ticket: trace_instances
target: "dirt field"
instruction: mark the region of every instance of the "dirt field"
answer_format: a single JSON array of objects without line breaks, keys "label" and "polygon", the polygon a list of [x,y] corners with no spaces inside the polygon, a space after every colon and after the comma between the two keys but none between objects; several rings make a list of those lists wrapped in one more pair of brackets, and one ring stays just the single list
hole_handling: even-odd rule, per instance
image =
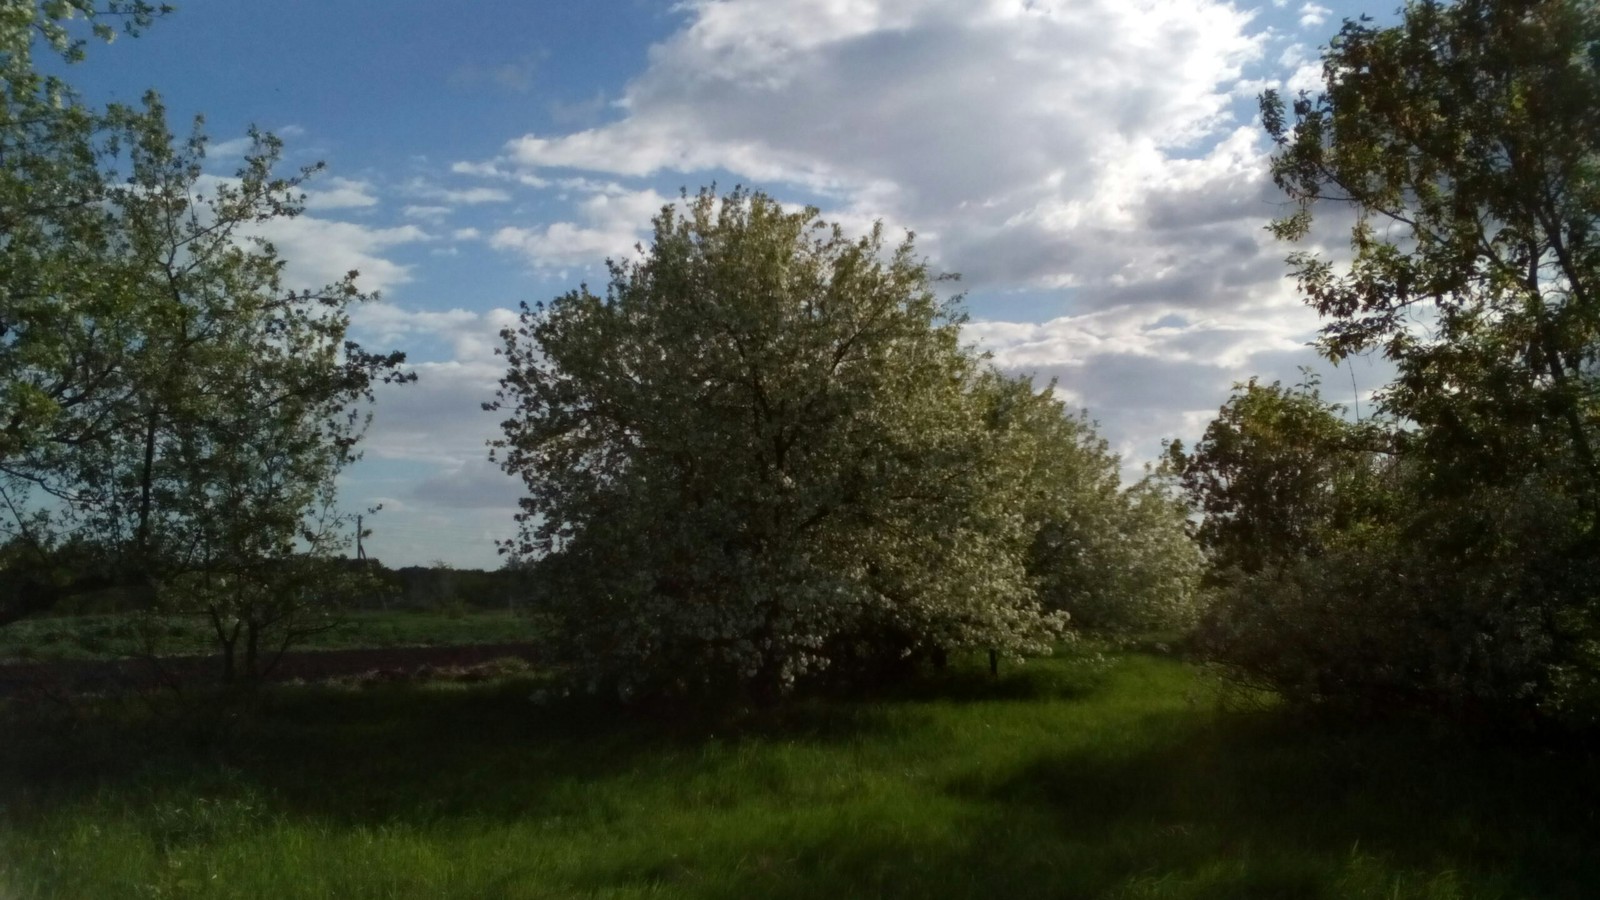
[{"label": "dirt field", "polygon": [[[96,693],[151,690],[165,687],[199,684],[216,680],[223,667],[219,656],[103,661],[0,664],[0,697],[37,692]],[[268,681],[306,680],[313,681],[371,673],[381,678],[398,678],[415,674],[418,670],[469,667],[508,657],[532,661],[536,649],[530,644],[513,643],[440,647],[414,647],[286,652],[267,676]]]}]

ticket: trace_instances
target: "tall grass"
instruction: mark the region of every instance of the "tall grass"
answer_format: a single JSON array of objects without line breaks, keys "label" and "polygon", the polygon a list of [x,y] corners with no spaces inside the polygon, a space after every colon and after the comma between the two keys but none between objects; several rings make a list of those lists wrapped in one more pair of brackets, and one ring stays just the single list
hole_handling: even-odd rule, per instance
[{"label": "tall grass", "polygon": [[808,700],[783,711],[728,718],[622,715],[581,703],[535,705],[536,682],[270,689],[251,713],[223,722],[131,708],[105,709],[91,719],[0,722],[15,737],[0,744],[0,897],[763,897],[1454,898],[1591,897],[1600,882],[1600,766],[1590,754],[1473,742],[1401,728],[1332,730],[1272,712],[1223,710],[1205,678],[1175,660],[1130,654],[1101,665],[1069,658],[1031,663],[991,682],[975,664],[894,694],[856,701]]}]

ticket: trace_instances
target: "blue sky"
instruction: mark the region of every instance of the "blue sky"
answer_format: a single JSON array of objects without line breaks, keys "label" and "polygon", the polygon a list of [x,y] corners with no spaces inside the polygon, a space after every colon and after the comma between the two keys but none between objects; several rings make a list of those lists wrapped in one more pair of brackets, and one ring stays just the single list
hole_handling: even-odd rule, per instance
[{"label": "blue sky", "polygon": [[[501,370],[493,351],[516,306],[604,279],[603,261],[645,239],[651,214],[686,186],[746,184],[790,202],[815,204],[848,228],[911,229],[937,268],[962,273],[973,320],[967,333],[1005,369],[1059,379],[1061,392],[1096,417],[1132,472],[1168,437],[1195,438],[1237,381],[1253,375],[1294,380],[1317,324],[1285,279],[1285,253],[1262,229],[1283,207],[1268,179],[1254,97],[1264,88],[1315,88],[1318,53],[1344,18],[1393,10],[1332,2],[1232,3],[1198,0],[743,0],[440,3],[436,0],[214,0],[186,4],[140,38],[97,48],[69,76],[90,98],[132,100],[151,87],[162,95],[176,124],[203,112],[217,172],[226,174],[251,123],[281,135],[292,163],[326,162],[329,169],[308,186],[308,213],[270,231],[294,278],[315,285],[354,267],[384,299],[357,314],[357,337],[375,349],[406,349],[422,380],[380,396],[364,460],[346,474],[341,492],[351,511],[382,502],[367,549],[393,566],[442,560],[460,566],[497,566],[494,539],[510,536],[519,484],[484,460],[496,417],[481,411]],[[1378,366],[1355,362],[1359,393],[1378,387]],[[1336,400],[1352,372],[1328,373]]]}]

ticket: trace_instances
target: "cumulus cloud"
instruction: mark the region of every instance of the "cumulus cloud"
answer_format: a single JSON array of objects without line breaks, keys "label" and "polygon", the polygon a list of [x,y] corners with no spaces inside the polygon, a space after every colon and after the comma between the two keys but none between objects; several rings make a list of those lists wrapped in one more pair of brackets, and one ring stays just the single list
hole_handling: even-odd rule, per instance
[{"label": "cumulus cloud", "polygon": [[495,161],[457,161],[451,165],[450,170],[453,174],[468,175],[514,182],[527,187],[540,188],[550,187],[553,183],[551,180],[526,171],[516,171]]},{"label": "cumulus cloud", "polygon": [[[616,104],[621,117],[597,127],[511,138],[495,159],[456,163],[454,172],[585,194],[572,221],[502,227],[488,235],[492,246],[522,254],[538,267],[573,265],[628,251],[663,198],[653,191],[617,189],[616,182],[676,175],[745,179],[782,196],[797,189],[824,200],[826,216],[859,231],[876,219],[912,229],[939,269],[960,272],[981,315],[985,298],[1016,289],[1055,298],[1071,315],[1046,323],[1011,323],[1042,335],[1015,344],[995,343],[1007,326],[978,322],[971,332],[1008,367],[1049,372],[1091,407],[1136,408],[1168,425],[1195,408],[1177,392],[1143,387],[1167,365],[1172,379],[1212,398],[1211,410],[1248,366],[1290,357],[1307,362],[1315,323],[1294,298],[1281,261],[1285,253],[1263,227],[1285,207],[1267,175],[1267,142],[1240,100],[1276,83],[1294,88],[1317,73],[1315,58],[1301,45],[1266,54],[1281,38],[1246,11],[1220,0],[803,0],[779,6],[757,0],[696,0],[683,4],[684,26],[656,47]],[[1187,325],[1178,330],[1146,326],[1176,314]],[[1328,14],[1308,1],[1300,16]]]},{"label": "cumulus cloud", "polygon": [[450,509],[490,509],[508,511],[505,519],[509,520],[517,505],[516,501],[523,485],[485,457],[454,469],[448,469],[417,483],[407,494],[412,502]]},{"label": "cumulus cloud", "polygon": [[449,470],[486,456],[485,441],[494,435],[499,416],[483,411],[482,404],[493,399],[498,380],[506,372],[500,363],[446,362],[423,362],[410,366],[419,375],[416,383],[380,388],[372,425],[363,444],[369,458],[429,463]]},{"label": "cumulus cloud", "polygon": [[1176,437],[1191,441],[1214,415],[1233,384],[1253,375],[1295,384],[1301,367],[1318,367],[1318,358],[1309,346],[1317,326],[1315,315],[1300,306],[1204,312],[1181,307],[1143,306],[1061,317],[1041,323],[979,321],[968,324],[963,335],[991,353],[994,364],[1011,374],[1031,376],[1039,387],[1054,380],[1059,395],[1072,406],[1088,409],[1129,465],[1130,476],[1141,462],[1155,457],[1163,440]]},{"label": "cumulus cloud", "polygon": [[364,504],[381,503],[386,507],[373,523],[375,532],[369,551],[386,560],[413,562],[443,558],[461,565],[496,566],[495,541],[511,537],[521,484],[488,463],[486,442],[497,435],[502,414],[483,411],[482,404],[492,400],[506,364],[494,353],[501,345],[500,330],[517,322],[517,313],[503,307],[486,311],[410,309],[386,303],[360,307],[353,316],[352,336],[370,349],[407,349],[419,379],[414,384],[378,386],[373,419],[362,446],[366,456],[361,477],[348,492]]},{"label": "cumulus cloud", "polygon": [[319,182],[319,186],[305,191],[305,207],[311,210],[322,210],[371,207],[378,203],[378,198],[372,194],[372,185],[368,182],[338,177],[333,177],[323,182]]},{"label": "cumulus cloud", "polygon": [[1284,87],[1290,95],[1296,95],[1302,92],[1314,93],[1323,87],[1323,70],[1320,58],[1306,44],[1294,43],[1285,48],[1279,58],[1279,65],[1289,73],[1284,81]]},{"label": "cumulus cloud", "polygon": [[1313,2],[1307,2],[1300,7],[1299,25],[1303,28],[1311,28],[1319,26],[1326,22],[1331,12],[1329,8]]},{"label": "cumulus cloud", "polygon": [[[624,91],[622,119],[566,134],[530,134],[509,140],[500,159],[458,165],[457,171],[500,177],[557,178],[563,170],[627,178],[672,173],[731,173],[780,192],[788,184],[831,199],[828,214],[885,219],[913,227],[944,268],[962,272],[974,288],[1081,287],[1092,289],[1082,302],[1111,302],[1141,294],[1164,295],[1169,286],[1219,288],[1228,280],[1203,273],[1219,260],[1185,253],[1229,226],[1228,252],[1259,252],[1249,215],[1264,216],[1263,142],[1234,117],[1234,91],[1263,52],[1264,36],[1250,30],[1250,15],[1227,3],[1168,0],[1021,3],[1014,0],[766,4],[755,0],[689,3],[686,27],[652,50],[649,67]],[[499,244],[565,260],[612,249],[620,236],[581,222],[502,232]],[[1209,221],[1152,219],[1150,193],[1183,194],[1190,208],[1216,202],[1223,211]],[[1166,266],[1148,267],[1153,247],[1175,256]]]},{"label": "cumulus cloud", "polygon": [[[390,259],[387,254],[400,246],[431,240],[431,235],[414,225],[382,227],[306,214],[296,216],[271,218],[265,221],[242,223],[235,235],[236,241],[265,240],[273,246],[284,265],[283,280],[291,290],[316,289],[338,281],[351,271],[360,272],[360,287],[369,291],[386,290],[411,280],[410,267]],[[202,174],[195,182],[193,199],[201,214],[224,191],[237,191],[242,183],[237,177]],[[352,196],[364,195],[369,186],[364,182],[332,178],[328,192],[347,195],[344,202],[334,202],[334,207],[365,204],[348,202]]]},{"label": "cumulus cloud", "polygon": [[574,222],[562,221],[535,228],[508,226],[497,230],[488,240],[493,248],[519,253],[536,267],[545,268],[581,264],[609,257],[622,257],[642,241],[652,218],[671,199],[651,189],[638,191],[604,192],[591,194],[575,204],[582,221]]},{"label": "cumulus cloud", "polygon": [[475,205],[508,202],[511,195],[502,189],[486,187],[448,188],[420,179],[415,179],[405,185],[405,191],[412,196],[452,206],[463,205]]},{"label": "cumulus cloud", "polygon": [[437,222],[449,216],[453,211],[452,207],[432,205],[406,205],[401,212],[408,218],[419,219],[432,222]]},{"label": "cumulus cloud", "polygon": [[254,140],[247,136],[209,143],[206,148],[206,156],[211,159],[220,160],[232,159],[241,157],[254,146]]},{"label": "cumulus cloud", "polygon": [[352,329],[362,341],[380,345],[407,346],[424,337],[441,344],[441,352],[431,358],[467,366],[496,365],[496,352],[502,345],[499,335],[502,330],[517,324],[517,312],[502,307],[479,312],[462,309],[441,310],[422,310],[408,309],[388,303],[360,307],[353,316]]},{"label": "cumulus cloud", "polygon": [[385,228],[370,227],[362,224],[325,219],[307,215],[291,219],[275,219],[257,226],[255,232],[272,242],[286,262],[285,280],[293,288],[314,288],[336,281],[352,270],[360,271],[362,288],[369,290],[386,290],[410,280],[410,268],[380,254],[398,246],[428,240],[428,234],[414,225]]},{"label": "cumulus cloud", "polygon": [[[913,230],[937,269],[962,272],[977,319],[964,332],[1006,371],[1057,380],[1063,396],[1089,410],[1131,462],[1152,457],[1163,438],[1196,436],[1235,383],[1254,374],[1291,381],[1317,358],[1308,347],[1319,325],[1285,279],[1284,254],[1263,227],[1286,206],[1267,175],[1268,146],[1248,100],[1265,88],[1314,89],[1321,83],[1318,54],[1225,0],[799,0],[687,0],[677,6],[683,26],[655,47],[598,126],[576,119],[554,131],[510,136],[495,158],[455,162],[451,175],[486,180],[486,187],[453,190],[418,181],[406,193],[441,206],[509,200],[508,189],[544,191],[573,210],[558,220],[488,224],[458,232],[548,271],[630,253],[667,197],[656,190],[679,183],[745,181],[784,199],[819,199],[826,216],[859,233],[876,220]],[[400,496],[408,505],[475,508],[496,498],[494,473],[479,461],[495,418],[478,410],[502,372],[492,355],[495,315],[457,311],[362,321],[397,338],[432,334],[446,348],[398,413],[381,413],[372,444],[377,453],[435,464],[435,473]],[[1273,0],[1279,24],[1321,25],[1331,13],[1319,3]],[[1313,237],[1337,247],[1338,216],[1328,216]],[[1042,298],[1032,316],[1007,297]],[[1363,372],[1363,389],[1382,379]]]}]

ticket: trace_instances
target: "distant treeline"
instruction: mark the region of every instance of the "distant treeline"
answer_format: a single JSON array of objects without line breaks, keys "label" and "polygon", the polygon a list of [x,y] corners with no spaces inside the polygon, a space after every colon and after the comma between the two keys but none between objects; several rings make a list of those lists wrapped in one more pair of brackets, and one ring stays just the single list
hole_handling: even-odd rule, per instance
[{"label": "distant treeline", "polygon": [[[480,570],[437,566],[407,566],[392,570],[377,560],[331,560],[335,567],[368,576],[356,582],[360,588],[342,591],[343,605],[364,609],[413,609],[424,610],[509,609],[523,612],[535,604],[535,575],[523,569]],[[148,609],[158,596],[154,586],[141,580],[117,576],[73,558],[59,559],[51,577],[41,579],[37,572],[0,565],[0,594],[12,603],[19,594],[40,594],[28,605],[31,612],[48,615],[65,615],[130,612]],[[0,562],[4,561],[5,547],[0,546]]]},{"label": "distant treeline", "polygon": [[369,562],[387,590],[372,599],[371,605],[390,608],[446,609],[463,607],[525,609],[534,602],[535,593],[532,575],[524,570],[504,569],[491,571],[478,569],[461,569],[445,566],[409,566],[391,569],[374,560]]}]

